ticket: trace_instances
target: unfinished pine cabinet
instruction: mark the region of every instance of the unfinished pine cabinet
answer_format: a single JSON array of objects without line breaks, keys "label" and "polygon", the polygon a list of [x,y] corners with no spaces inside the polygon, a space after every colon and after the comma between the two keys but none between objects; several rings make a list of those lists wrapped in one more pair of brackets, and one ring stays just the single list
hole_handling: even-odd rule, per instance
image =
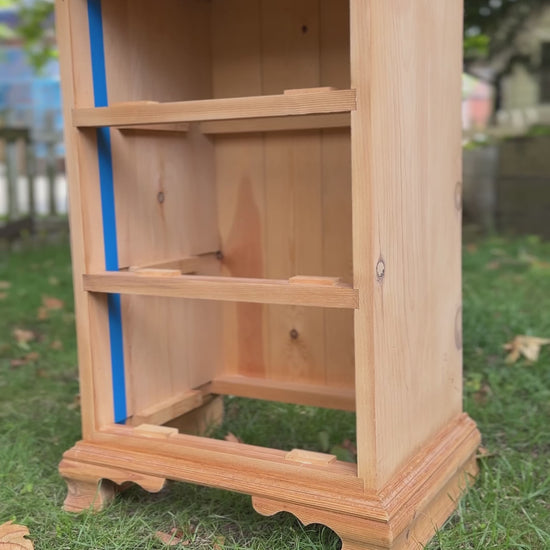
[{"label": "unfinished pine cabinet", "polygon": [[[342,538],[345,550],[419,548],[445,522],[476,469],[475,454],[480,438],[474,423],[462,412],[461,319],[461,1],[428,0],[56,0],[57,24],[62,72],[82,409],[82,440],[65,453],[59,469],[68,484],[67,511],[103,507],[122,483],[135,482],[151,492],[160,490],[168,478],[250,494],[256,511],[268,515],[288,510],[305,523],[325,523]],[[357,430],[357,465],[301,449],[288,451],[217,440],[200,435],[222,415],[222,394],[355,411]]]}]

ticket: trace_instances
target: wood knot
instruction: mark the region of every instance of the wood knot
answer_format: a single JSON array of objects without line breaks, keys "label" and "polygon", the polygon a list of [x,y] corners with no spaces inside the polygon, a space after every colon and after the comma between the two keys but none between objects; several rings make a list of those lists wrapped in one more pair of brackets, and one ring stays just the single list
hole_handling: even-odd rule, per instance
[{"label": "wood knot", "polygon": [[385,264],[384,260],[381,258],[377,261],[376,268],[376,275],[378,282],[380,282],[384,279],[385,275]]},{"label": "wood knot", "polygon": [[159,204],[163,204],[165,200],[165,196],[164,192],[160,191],[157,195],[157,200]]}]

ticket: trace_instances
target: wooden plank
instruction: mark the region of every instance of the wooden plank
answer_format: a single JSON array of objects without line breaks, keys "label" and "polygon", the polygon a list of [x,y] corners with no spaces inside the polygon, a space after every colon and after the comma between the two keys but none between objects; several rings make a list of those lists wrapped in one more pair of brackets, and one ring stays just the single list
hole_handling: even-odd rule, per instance
[{"label": "wooden plank", "polygon": [[[329,130],[327,126],[322,133],[321,152],[323,231],[323,274],[338,274],[345,283],[353,283],[352,228],[351,165],[351,144],[349,128]],[[321,0],[321,15],[320,68],[321,83],[331,85],[341,89],[350,88],[349,43],[349,28],[350,22],[349,3],[338,0]],[[333,310],[324,310],[324,343],[326,384],[332,386],[354,386],[355,377],[353,312],[348,310]]]},{"label": "wooden plank", "polygon": [[137,266],[129,266],[127,270],[132,271],[147,269],[173,269],[178,270],[182,273],[191,273],[199,271],[206,260],[207,260],[216,253],[207,254],[187,257],[178,259],[149,263]]},{"label": "wooden plank", "polygon": [[271,118],[252,118],[244,120],[234,120],[203,122],[199,123],[199,128],[202,133],[207,135],[214,134],[249,133],[261,132],[294,131],[331,128],[345,128],[350,126],[350,113],[336,113],[332,114],[311,115]]},{"label": "wooden plank", "polygon": [[170,427],[147,424],[142,424],[137,426],[133,429],[135,433],[144,437],[156,439],[166,439],[173,436],[178,434],[178,429]]},{"label": "wooden plank", "polygon": [[[323,275],[322,253],[321,154],[320,134],[316,130],[307,132],[266,134],[265,139],[266,247],[266,276],[276,278],[289,277],[297,273],[311,273]],[[276,2],[262,2],[262,85],[264,94],[284,93],[288,89],[300,90],[297,94],[284,97],[306,100],[318,94],[304,92],[308,88],[317,89],[320,85],[319,62],[320,29],[319,24],[319,2],[315,0],[283,0]],[[294,307],[290,308],[268,308],[268,337],[269,341],[268,376],[273,379],[298,381],[320,385],[325,382],[323,337],[324,333],[324,311]]]},{"label": "wooden plank", "polygon": [[[255,132],[277,121],[287,125],[294,117],[216,121],[199,123],[199,130],[206,134],[225,134],[214,136],[218,201],[218,221],[223,253],[223,274],[238,277],[264,277],[265,250],[264,225],[265,200],[263,182],[263,137]],[[212,15],[213,94],[215,98],[257,96],[262,94],[260,4],[259,0],[212,0]],[[267,343],[265,339],[265,307],[261,304],[223,303],[223,364],[225,373],[239,373],[254,376],[264,376]],[[245,132],[238,135],[234,132]]]},{"label": "wooden plank", "polygon": [[[190,126],[187,132],[111,132],[119,257],[119,266],[161,267],[156,265],[168,259],[182,258],[220,249],[216,218],[215,176],[212,141]],[[126,103],[113,108],[125,109],[156,108],[160,103],[210,97],[212,84],[209,36],[210,6],[205,2],[164,2],[161,8],[152,10],[149,0],[114,1],[102,2],[109,104]],[[122,296],[122,322],[127,370],[129,414],[137,412],[211,379],[221,362],[221,352],[218,315],[219,304],[212,302],[193,302],[137,296]],[[201,266],[201,273],[215,274],[219,266],[214,263]],[[174,64],[174,51],[179,51],[178,62]],[[143,99],[155,101],[148,104]]]},{"label": "wooden plank", "polygon": [[117,129],[122,132],[162,132],[183,133],[188,132],[190,128],[190,124],[186,123],[172,123],[170,124],[151,124],[145,125],[123,126],[119,126]]},{"label": "wooden plank", "polygon": [[206,391],[214,393],[274,401],[351,411],[355,411],[355,397],[353,388],[329,387],[324,385],[304,384],[293,382],[249,377],[245,376],[222,376],[215,379],[203,388]]},{"label": "wooden plank", "polygon": [[183,273],[178,269],[154,268],[150,268],[130,267],[129,272],[133,273],[139,276],[147,276],[166,277],[170,277],[179,276]]},{"label": "wooden plank", "polygon": [[135,413],[131,419],[131,425],[137,426],[141,424],[149,424],[160,425],[170,421],[199,407],[203,404],[203,393],[195,390],[184,392],[179,392],[171,397]]},{"label": "wooden plank", "polygon": [[298,449],[294,449],[285,455],[285,460],[286,460],[303,464],[312,464],[322,466],[327,466],[333,463],[337,460],[337,456],[324,453],[315,452]]},{"label": "wooden plank", "polygon": [[318,307],[355,308],[358,302],[357,291],[350,287],[341,286],[335,287],[331,286],[300,284],[290,284],[287,280],[255,279],[185,275],[177,277],[164,277],[144,276],[123,272],[104,272],[95,274],[87,274],[83,276],[85,290],[92,292],[125,294],[147,296],[170,297],[223,301],[238,301],[256,303],[299,305]]},{"label": "wooden plank", "polygon": [[112,383],[110,365],[108,311],[106,297],[87,294],[83,288],[81,275],[89,269],[105,269],[105,261],[102,236],[97,223],[101,216],[101,203],[98,181],[97,143],[95,131],[78,132],[70,123],[71,109],[78,106],[90,107],[94,104],[87,11],[85,3],[72,3],[56,0],[56,26],[59,42],[60,69],[62,86],[67,178],[69,187],[72,264],[75,304],[79,375],[81,387],[82,431],[85,438],[91,437],[97,427],[113,421]]},{"label": "wooden plank", "polygon": [[81,108],[72,110],[72,124],[78,128],[110,126],[108,127],[202,121],[267,117],[279,117],[312,114],[349,112],[355,110],[355,90],[336,90],[305,94],[264,96],[160,103],[144,103],[97,108]]},{"label": "wooden plank", "polygon": [[300,275],[302,276],[296,276],[289,278],[289,284],[306,284],[326,286],[341,286],[342,282],[341,278],[337,277],[306,276]]},{"label": "wooden plank", "polygon": [[357,109],[352,115],[354,286],[359,289],[360,308],[355,311],[355,335],[358,453],[359,474],[370,488],[381,488],[415,452],[462,411],[461,358],[460,210],[456,202],[456,190],[461,178],[460,80],[461,76],[461,2],[410,2],[403,0],[381,2],[351,1],[351,45],[352,87],[357,89]]}]

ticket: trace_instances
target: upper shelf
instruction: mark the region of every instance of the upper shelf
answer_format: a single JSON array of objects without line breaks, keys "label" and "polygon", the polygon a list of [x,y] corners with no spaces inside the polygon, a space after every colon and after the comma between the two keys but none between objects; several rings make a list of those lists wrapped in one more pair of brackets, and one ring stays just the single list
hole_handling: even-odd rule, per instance
[{"label": "upper shelf", "polygon": [[123,127],[194,122],[215,121],[327,114],[334,113],[348,113],[356,109],[356,93],[354,89],[338,90],[327,88],[300,90],[288,90],[279,95],[201,100],[163,103],[149,102],[139,102],[116,104],[108,107],[94,108],[81,108],[73,109],[72,116],[73,125],[77,127]]},{"label": "upper shelf", "polygon": [[329,277],[317,277],[299,276],[284,280],[238,278],[217,276],[183,275],[178,270],[152,269],[139,269],[133,272],[105,272],[83,275],[84,290],[91,292],[197,299],[288,305],[296,305],[331,308],[358,309],[358,290]]}]

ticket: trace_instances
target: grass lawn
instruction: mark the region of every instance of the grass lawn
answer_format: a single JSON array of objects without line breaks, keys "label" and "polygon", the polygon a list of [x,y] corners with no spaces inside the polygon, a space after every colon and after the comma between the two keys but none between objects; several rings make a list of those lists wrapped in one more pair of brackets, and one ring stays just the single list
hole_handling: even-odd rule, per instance
[{"label": "grass lawn", "polygon": [[[137,488],[130,489],[103,513],[71,515],[61,510],[66,488],[56,469],[63,452],[79,438],[78,388],[69,250],[63,245],[25,246],[19,252],[0,252],[0,524],[11,519],[28,527],[36,549],[166,549],[155,533],[178,528],[183,542],[176,547],[195,549],[339,549],[339,539],[328,529],[317,526],[305,528],[289,514],[266,519],[253,512],[249,497],[185,484],[171,483],[159,494],[151,495]],[[550,245],[532,238],[512,241],[497,239],[481,241],[464,247],[464,358],[465,408],[479,424],[489,456],[480,460],[481,472],[476,485],[462,501],[458,511],[431,543],[428,549],[550,549],[550,346],[543,347],[538,362],[530,363],[522,358],[514,364],[506,364],[503,344],[520,334],[550,337]],[[354,422],[350,414],[228,398],[226,421],[218,436],[230,431],[248,442],[290,449],[299,441],[314,449],[334,451],[344,456],[351,451],[344,441],[353,438]]]}]

